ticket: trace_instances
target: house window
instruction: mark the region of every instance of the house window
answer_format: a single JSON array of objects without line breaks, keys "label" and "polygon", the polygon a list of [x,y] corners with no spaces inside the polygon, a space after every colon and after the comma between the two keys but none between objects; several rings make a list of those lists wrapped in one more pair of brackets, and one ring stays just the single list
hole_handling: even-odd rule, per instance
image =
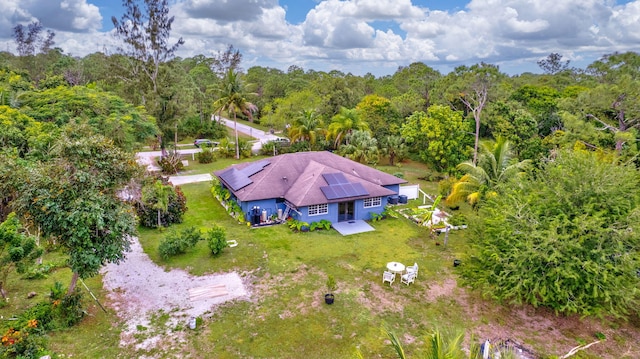
[{"label": "house window", "polygon": [[310,205],[308,208],[308,215],[311,216],[326,214],[328,214],[328,204],[320,204],[316,205]]},{"label": "house window", "polygon": [[364,208],[378,207],[381,206],[381,197],[372,197],[374,198],[370,198],[364,199]]}]

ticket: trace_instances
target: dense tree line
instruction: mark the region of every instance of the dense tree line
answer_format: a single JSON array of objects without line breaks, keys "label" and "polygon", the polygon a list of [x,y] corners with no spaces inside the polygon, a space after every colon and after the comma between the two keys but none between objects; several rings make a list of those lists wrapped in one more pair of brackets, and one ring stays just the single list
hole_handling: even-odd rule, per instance
[{"label": "dense tree line", "polygon": [[[28,170],[51,197],[34,192],[20,202],[24,213],[46,217],[50,212],[39,213],[25,201],[58,200],[52,193],[83,179],[59,170],[68,166],[59,156],[75,157],[78,177],[88,169],[107,169],[104,163],[89,161],[83,151],[104,151],[103,161],[130,162],[123,154],[150,142],[164,147],[184,137],[226,137],[219,119],[224,116],[240,121],[252,121],[284,133],[293,141],[290,151],[331,149],[354,160],[375,165],[385,160],[393,164],[408,157],[428,164],[434,172],[452,179],[444,192],[449,206],[464,200],[471,202],[482,220],[476,233],[484,257],[471,260],[479,265],[468,276],[469,281],[503,299],[548,305],[562,312],[598,313],[603,311],[617,314],[637,311],[638,277],[632,268],[639,268],[637,231],[617,232],[633,226],[618,215],[635,216],[638,202],[637,187],[620,184],[609,196],[623,202],[604,201],[605,195],[592,199],[568,198],[562,203],[541,201],[553,197],[560,201],[571,190],[588,191],[587,187],[574,187],[580,179],[591,178],[597,191],[603,181],[614,181],[612,177],[586,175],[606,165],[621,173],[617,180],[637,178],[640,113],[640,55],[633,52],[608,54],[583,69],[573,68],[556,53],[538,62],[544,73],[503,74],[496,65],[482,63],[459,67],[445,75],[422,63],[412,63],[387,76],[357,75],[336,71],[317,71],[293,65],[285,71],[257,66],[242,70],[242,54],[232,46],[212,57],[200,55],[184,59],[173,55],[182,42],[168,43],[172,20],[164,10],[167,2],[145,1],[145,6],[160,6],[154,12],[139,11],[135,1],[127,1],[129,17],[113,20],[124,46],[115,54],[96,53],[81,57],[70,56],[52,47],[52,35],[36,40],[42,29],[34,25],[32,39],[23,29],[19,41],[41,44],[40,48],[25,46],[22,54],[0,53],[0,145],[6,169],[0,171],[2,208],[5,216],[13,209],[10,205],[24,190],[15,177]],[[552,288],[528,287],[515,283],[508,275],[520,271],[536,272],[519,257],[506,258],[504,254],[519,248],[539,250],[548,243],[531,243],[535,236],[555,239],[560,243],[585,243],[594,248],[612,248],[595,256],[571,249],[558,255],[579,257],[582,270],[607,274],[608,279],[588,284],[590,293],[571,292],[572,306],[558,306],[563,294]],[[135,175],[129,167],[120,169],[129,177],[106,171],[99,193],[115,194],[112,190]],[[540,228],[523,227],[519,205],[536,200],[527,220],[539,222]],[[75,268],[80,275],[96,273],[95,263]],[[560,166],[586,174],[562,179]],[[54,174],[68,179],[56,185],[46,180]],[[75,218],[90,227],[96,225],[91,218]],[[70,130],[85,135],[84,143],[70,135]],[[557,276],[575,277],[572,271],[557,270]],[[235,137],[235,156],[240,157],[240,141]],[[614,277],[616,287],[606,291],[607,281]],[[59,235],[60,228],[47,228],[49,235]],[[109,202],[111,198],[96,197],[93,202]],[[117,240],[112,245],[115,250],[125,249]],[[106,260],[119,260],[119,255],[106,255]],[[539,261],[539,268],[549,268],[549,262]],[[551,212],[555,222],[543,222]],[[123,210],[110,202],[113,213]],[[613,244],[603,242],[605,237],[617,240]],[[594,155],[589,163],[582,153]],[[163,225],[161,216],[155,217],[157,225]],[[578,277],[575,287],[586,285]],[[496,258],[514,262],[490,262]],[[549,277],[548,283],[564,283]],[[618,288],[632,287],[623,294]],[[144,28],[147,35],[134,33]],[[153,210],[163,207],[159,201]],[[117,224],[129,228],[129,222]]]}]

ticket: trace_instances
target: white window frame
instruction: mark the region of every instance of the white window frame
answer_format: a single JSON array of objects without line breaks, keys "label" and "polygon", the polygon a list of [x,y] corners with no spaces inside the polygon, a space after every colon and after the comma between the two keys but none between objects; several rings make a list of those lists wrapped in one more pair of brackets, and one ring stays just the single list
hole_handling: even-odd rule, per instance
[{"label": "white window frame", "polygon": [[366,208],[380,207],[382,203],[382,201],[381,197],[370,197],[372,198],[367,198],[363,200],[363,207]]},{"label": "white window frame", "polygon": [[326,202],[325,204],[309,205],[308,208],[308,215],[311,216],[315,216],[328,214],[328,205]]}]

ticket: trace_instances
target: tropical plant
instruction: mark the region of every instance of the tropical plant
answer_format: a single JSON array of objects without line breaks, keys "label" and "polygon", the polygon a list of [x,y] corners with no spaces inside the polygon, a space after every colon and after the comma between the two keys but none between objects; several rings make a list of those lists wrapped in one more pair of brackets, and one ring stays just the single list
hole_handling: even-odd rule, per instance
[{"label": "tropical plant", "polygon": [[202,151],[196,154],[196,159],[197,159],[199,163],[206,164],[214,162],[216,158],[215,156],[215,152],[210,148],[206,147],[202,149]]},{"label": "tropical plant", "polygon": [[331,222],[325,219],[322,220],[317,222],[312,222],[309,227],[310,227],[310,231],[319,230],[327,230],[331,229]]},{"label": "tropical plant", "polygon": [[246,97],[255,94],[247,92],[246,87],[239,74],[233,68],[229,68],[222,81],[218,90],[218,98],[213,105],[219,117],[222,111],[224,111],[233,116],[234,124],[236,155],[236,159],[240,158],[239,140],[237,126],[237,114],[240,113],[246,116],[251,120],[253,119],[253,113],[257,111],[257,107],[252,103],[248,101]]},{"label": "tropical plant", "polygon": [[434,238],[437,229],[444,228],[444,224],[440,222],[434,223],[433,217],[437,211],[437,208],[443,196],[438,195],[430,208],[418,209],[417,215],[419,218],[419,222],[423,225],[428,225],[429,227],[431,237]]},{"label": "tropical plant", "polygon": [[87,127],[73,127],[57,142],[52,152],[54,160],[36,165],[18,189],[19,196],[13,203],[17,213],[29,217],[42,231],[44,237],[55,237],[67,251],[69,258],[69,264],[74,274],[69,289],[71,295],[79,278],[86,278],[97,274],[103,265],[110,262],[117,263],[124,258],[125,253],[130,247],[129,237],[136,233],[135,218],[130,204],[124,202],[117,196],[120,190],[139,174],[140,167],[136,163],[132,154],[121,151],[110,141],[101,136],[93,135]]},{"label": "tropical plant", "polygon": [[379,156],[378,141],[374,138],[372,138],[370,133],[366,131],[355,130],[347,135],[346,140],[346,144],[339,147],[339,154],[357,162],[371,164],[376,164],[379,160]]},{"label": "tropical plant", "polygon": [[549,307],[558,313],[588,315],[612,315],[620,317],[637,312],[640,302],[640,278],[637,273],[640,263],[638,250],[640,246],[640,206],[638,202],[638,172],[634,165],[620,165],[593,152],[561,150],[553,160],[546,163],[535,176],[514,181],[505,186],[500,195],[487,200],[480,209],[478,219],[470,223],[472,247],[462,273],[467,283],[481,290],[486,296],[504,301]]},{"label": "tropical plant", "polygon": [[338,148],[341,143],[346,140],[346,136],[355,130],[368,130],[368,126],[366,122],[360,119],[356,109],[350,109],[342,107],[338,114],[334,115],[331,122],[328,127],[327,135],[327,139],[334,139],[334,148]]},{"label": "tropical plant", "polygon": [[461,179],[454,184],[450,193],[446,200],[447,204],[454,207],[460,200],[465,200],[475,207],[482,201],[497,195],[499,185],[513,178],[523,175],[531,163],[531,160],[518,161],[513,156],[510,146],[510,142],[503,138],[499,138],[494,142],[482,142],[481,147],[481,152],[477,166],[470,161],[463,162],[457,166],[457,169],[466,173]]},{"label": "tropical plant", "polygon": [[205,235],[209,249],[214,256],[219,254],[228,246],[226,238],[226,233],[224,228],[215,224]]},{"label": "tropical plant", "polygon": [[[141,225],[146,227],[153,228],[167,227],[175,223],[181,223],[184,214],[187,210],[186,202],[186,198],[179,187],[175,187],[161,180],[157,180],[152,183],[148,184],[143,187],[141,201],[135,203],[135,207],[138,218]],[[164,198],[160,198],[160,203],[166,199],[166,206],[162,203],[158,204],[159,199],[159,195]],[[158,181],[163,186],[158,185]]]},{"label": "tropical plant", "polygon": [[308,227],[309,227],[309,223],[300,220],[294,219],[292,219],[288,221],[288,225],[290,229],[292,229],[296,231],[302,231],[303,228]]},{"label": "tropical plant", "polygon": [[469,128],[468,124],[463,120],[461,112],[452,110],[449,106],[437,105],[431,105],[426,112],[417,112],[408,117],[402,127],[401,133],[407,144],[413,147],[423,161],[431,166],[434,170],[451,173],[455,170],[455,166],[468,157],[470,143],[467,135]]},{"label": "tropical plant", "polygon": [[34,264],[36,259],[43,254],[43,249],[38,247],[34,238],[23,233],[23,229],[15,213],[12,211],[4,222],[0,223],[0,294],[3,298],[7,298],[5,287],[9,273],[15,269],[20,273],[24,273],[30,265]]},{"label": "tropical plant", "polygon": [[162,227],[161,214],[168,211],[169,202],[169,198],[173,191],[172,186],[163,184],[161,180],[155,180],[153,185],[143,188],[142,201],[147,203],[151,203],[151,207],[157,211],[157,226],[158,228]]},{"label": "tropical plant", "polygon": [[[464,333],[460,332],[454,334],[444,333],[437,329],[435,329],[426,337],[425,344],[424,354],[421,358],[428,359],[477,359],[481,358],[480,352],[480,348],[477,344],[472,343],[469,349],[465,350],[463,347]],[[405,352],[401,342],[397,335],[388,328],[382,329],[386,334],[396,354],[399,359],[404,359],[408,358]]]},{"label": "tropical plant", "polygon": [[324,135],[325,131],[323,127],[323,123],[314,110],[303,110],[300,115],[294,122],[288,131],[289,136],[292,142],[301,141],[307,141],[309,145],[309,151],[314,146],[319,135]]},{"label": "tropical plant", "polygon": [[400,136],[390,135],[386,137],[381,142],[380,147],[380,151],[383,155],[388,156],[389,160],[389,165],[394,166],[396,161],[402,161],[406,157],[408,150],[404,142],[404,139]]},{"label": "tropical plant", "polygon": [[178,151],[171,149],[169,149],[165,151],[165,153],[157,162],[161,169],[163,174],[170,175],[178,173],[184,169],[184,165],[182,162],[182,158]]},{"label": "tropical plant", "polygon": [[165,260],[172,256],[185,253],[188,249],[192,248],[203,238],[201,231],[194,227],[188,227],[179,232],[175,231],[170,232],[161,242],[158,248],[161,258]]}]

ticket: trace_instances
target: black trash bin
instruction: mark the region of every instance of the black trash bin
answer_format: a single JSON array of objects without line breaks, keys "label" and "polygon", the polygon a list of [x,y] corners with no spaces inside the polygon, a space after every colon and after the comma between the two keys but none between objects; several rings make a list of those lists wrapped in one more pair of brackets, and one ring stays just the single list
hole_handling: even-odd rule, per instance
[{"label": "black trash bin", "polygon": [[399,203],[402,204],[407,204],[408,202],[408,197],[405,195],[400,195],[398,196],[399,200]]}]

